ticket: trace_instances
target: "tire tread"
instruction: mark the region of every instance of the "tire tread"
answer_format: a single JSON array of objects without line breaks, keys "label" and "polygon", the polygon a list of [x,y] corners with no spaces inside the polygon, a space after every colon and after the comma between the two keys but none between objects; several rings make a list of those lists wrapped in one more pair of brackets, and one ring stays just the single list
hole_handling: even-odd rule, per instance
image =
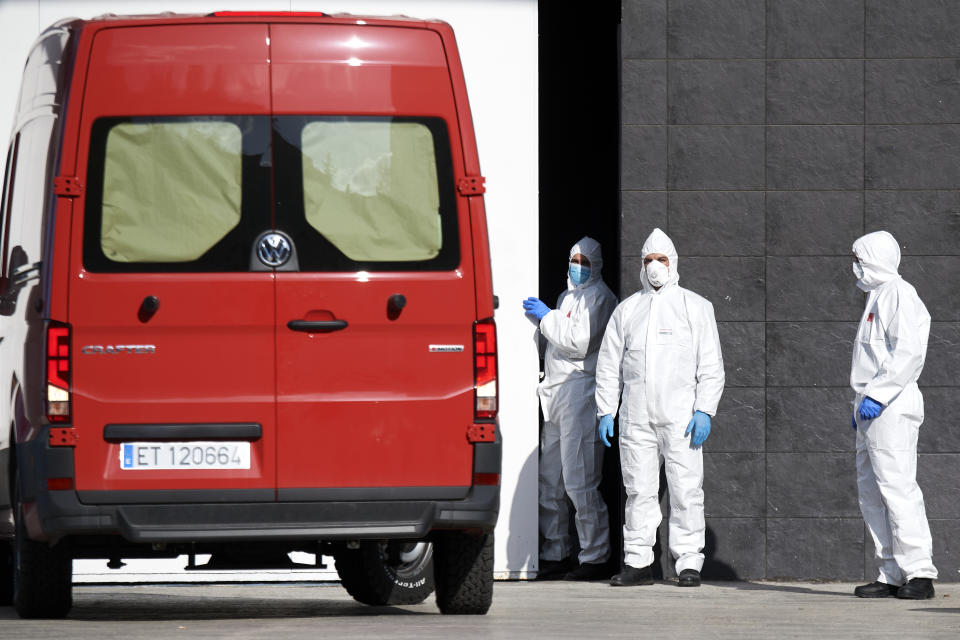
[{"label": "tire tread", "polygon": [[493,572],[494,538],[492,533],[474,535],[462,532],[443,532],[437,536],[434,545],[434,557],[437,604],[442,614],[463,615],[481,615],[486,613],[492,604],[493,588]]},{"label": "tire tread", "polygon": [[28,619],[53,619],[66,617],[72,606],[72,556],[63,544],[51,545],[33,540],[28,537],[24,522],[19,477],[15,487],[15,537],[11,544],[12,604],[19,616]]},{"label": "tire tread", "polygon": [[433,590],[433,585],[428,574],[426,584],[417,589],[399,588],[386,573],[374,548],[367,544],[359,549],[341,549],[334,553],[335,566],[343,586],[351,597],[363,604],[377,606],[416,604],[423,602]]},{"label": "tire tread", "polygon": [[30,540],[18,540],[22,571],[18,579],[13,595],[13,606],[21,618],[63,618],[68,614],[72,606],[72,560],[64,554],[63,550]]}]

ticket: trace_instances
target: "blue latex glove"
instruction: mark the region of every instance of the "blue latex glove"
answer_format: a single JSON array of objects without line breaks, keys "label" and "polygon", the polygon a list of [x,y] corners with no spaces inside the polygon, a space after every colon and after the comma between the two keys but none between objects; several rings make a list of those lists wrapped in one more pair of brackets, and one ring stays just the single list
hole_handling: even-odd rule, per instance
[{"label": "blue latex glove", "polygon": [[851,422],[853,430],[857,430],[856,414],[854,413],[852,416],[852,422]]},{"label": "blue latex glove", "polygon": [[869,397],[865,397],[860,404],[858,412],[861,419],[866,420],[871,420],[879,416],[885,407]]},{"label": "blue latex glove", "polygon": [[601,440],[605,446],[610,447],[611,445],[608,439],[614,437],[614,427],[612,415],[608,414],[601,417],[598,428],[598,432]]},{"label": "blue latex glove", "polygon": [[523,301],[523,306],[526,314],[535,317],[539,322],[551,310],[548,306],[536,297],[529,297]]},{"label": "blue latex glove", "polygon": [[711,426],[710,416],[698,410],[694,414],[689,423],[684,436],[692,434],[691,443],[694,448],[699,448],[706,440],[710,434]]}]

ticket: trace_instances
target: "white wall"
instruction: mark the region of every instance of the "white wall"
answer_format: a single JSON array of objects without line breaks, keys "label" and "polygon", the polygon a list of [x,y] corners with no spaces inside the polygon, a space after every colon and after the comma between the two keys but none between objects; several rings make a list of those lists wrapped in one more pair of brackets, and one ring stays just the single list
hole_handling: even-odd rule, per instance
[{"label": "white wall", "polygon": [[531,337],[532,325],[523,318],[519,302],[528,295],[536,295],[538,284],[538,207],[537,0],[361,0],[349,1],[265,0],[223,0],[219,2],[194,2],[186,0],[0,0],[0,139],[8,138],[19,89],[20,75],[31,44],[42,29],[64,17],[90,18],[104,13],[137,14],[170,11],[192,13],[220,10],[306,10],[374,15],[404,15],[445,20],[454,27],[465,72],[487,193],[486,202],[493,263],[495,293],[500,297],[501,309],[496,314],[499,332],[501,425],[504,441],[500,520],[497,529],[495,569],[499,578],[523,577],[537,565],[537,448],[538,442],[536,386],[538,364]]}]

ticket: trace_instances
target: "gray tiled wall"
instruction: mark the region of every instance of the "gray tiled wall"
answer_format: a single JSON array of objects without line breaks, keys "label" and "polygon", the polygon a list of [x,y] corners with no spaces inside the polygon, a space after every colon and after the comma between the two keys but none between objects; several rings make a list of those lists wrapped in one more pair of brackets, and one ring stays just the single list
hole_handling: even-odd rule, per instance
[{"label": "gray tiled wall", "polygon": [[[872,545],[859,513],[854,466],[854,435],[849,425],[852,397],[848,385],[850,350],[865,297],[854,286],[849,257],[852,240],[870,230],[888,229],[902,246],[901,274],[917,288],[933,318],[927,364],[920,381],[927,405],[919,445],[919,476],[934,537],[934,558],[942,580],[960,580],[960,349],[960,31],[960,3],[927,0],[622,0],[621,57],[621,295],[628,295],[640,288],[641,244],[653,227],[663,228],[678,245],[681,283],[713,301],[725,358],[727,386],[706,451],[707,577],[872,580],[875,576]],[[672,574],[672,563],[660,558],[666,576]],[[661,549],[668,549],[664,522]]]}]

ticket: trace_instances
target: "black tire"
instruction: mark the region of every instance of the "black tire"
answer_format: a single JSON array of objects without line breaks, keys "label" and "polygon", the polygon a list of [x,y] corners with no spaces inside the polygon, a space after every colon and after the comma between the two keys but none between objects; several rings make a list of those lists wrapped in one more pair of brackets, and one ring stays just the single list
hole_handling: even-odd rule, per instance
[{"label": "black tire", "polygon": [[434,591],[433,547],[429,542],[392,540],[388,541],[363,541],[357,549],[340,547],[334,551],[335,565],[343,586],[352,597],[361,603],[374,606],[412,604],[420,604]]},{"label": "black tire", "polygon": [[493,577],[494,537],[492,533],[478,535],[461,532],[441,532],[436,537],[434,543],[434,555],[437,604],[442,614],[486,614],[492,604],[493,590]]},{"label": "black tire", "polygon": [[17,484],[15,511],[15,537],[13,545],[12,574],[13,606],[21,618],[64,618],[72,607],[72,559],[62,544],[52,546],[28,539],[23,519],[23,510],[20,502],[19,483]]},{"label": "black tire", "polygon": [[12,545],[8,542],[0,542],[0,606],[10,606],[13,602],[13,556]]}]

